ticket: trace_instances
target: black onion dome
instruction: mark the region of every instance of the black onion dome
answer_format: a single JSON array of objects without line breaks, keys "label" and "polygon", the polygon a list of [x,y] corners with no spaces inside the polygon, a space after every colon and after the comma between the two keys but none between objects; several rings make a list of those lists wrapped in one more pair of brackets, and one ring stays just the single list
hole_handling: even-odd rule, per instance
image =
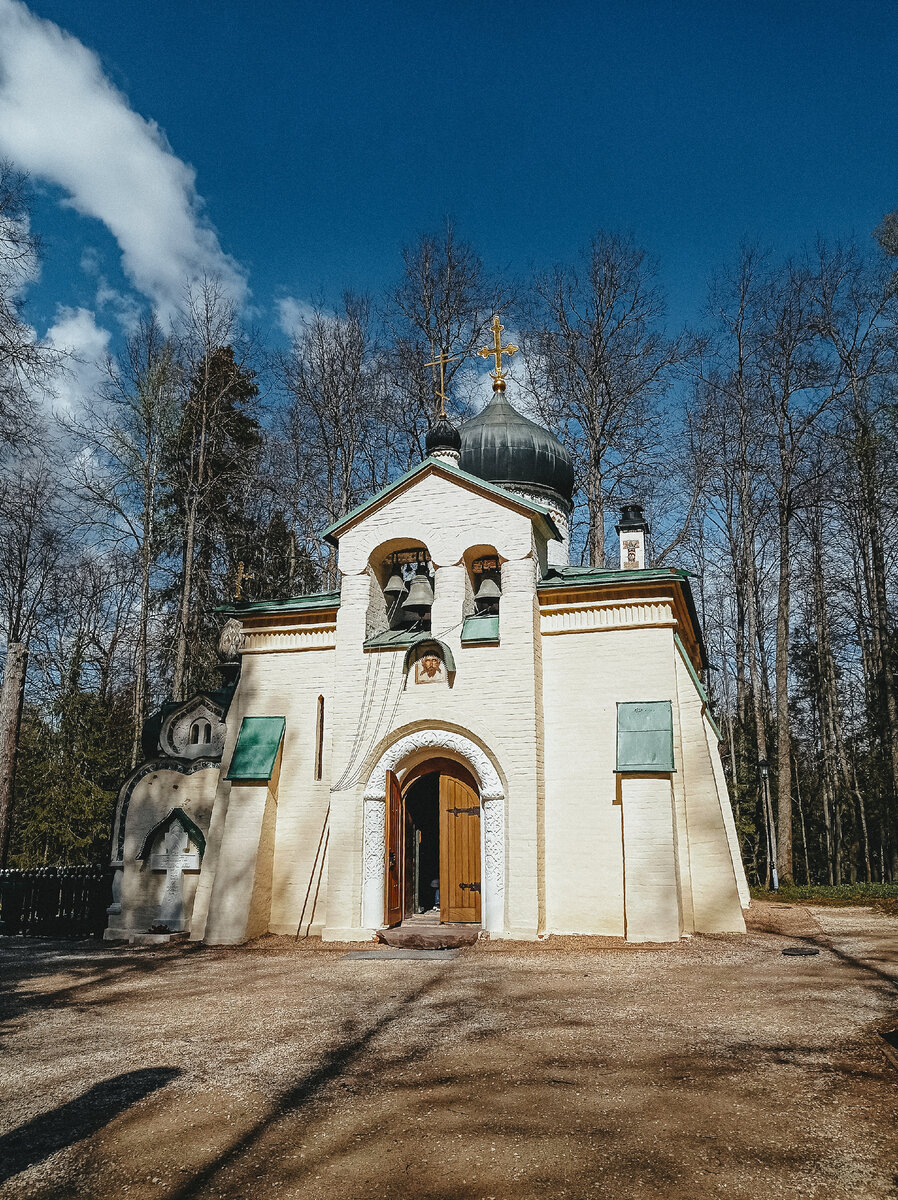
[{"label": "black onion dome", "polygon": [[426,434],[425,445],[427,454],[431,455],[439,451],[460,451],[461,437],[458,429],[445,418],[440,418],[432,425]]},{"label": "black onion dome", "polygon": [[513,408],[502,391],[497,391],[482,412],[461,427],[461,470],[498,484],[529,484],[553,490],[569,501],[574,490],[574,474],[572,460],[568,451],[554,435]]}]

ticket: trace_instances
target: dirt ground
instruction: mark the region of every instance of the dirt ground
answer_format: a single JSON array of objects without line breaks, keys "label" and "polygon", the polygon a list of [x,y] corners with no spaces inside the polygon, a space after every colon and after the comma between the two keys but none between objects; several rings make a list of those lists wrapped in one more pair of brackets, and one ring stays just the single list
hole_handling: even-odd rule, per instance
[{"label": "dirt ground", "polygon": [[[553,939],[541,944],[482,943],[448,959],[349,958],[345,950],[278,938],[227,951],[186,946],[140,949],[0,938],[0,1196],[20,1198],[324,1198],[410,1197],[525,1200],[529,1197],[858,1197],[898,1196],[898,1070],[880,1033],[898,1027],[898,919],[863,910],[754,904],[748,937],[693,938],[670,948],[635,948],[597,939]],[[784,957],[782,949],[800,944],[821,950],[813,957]]]}]

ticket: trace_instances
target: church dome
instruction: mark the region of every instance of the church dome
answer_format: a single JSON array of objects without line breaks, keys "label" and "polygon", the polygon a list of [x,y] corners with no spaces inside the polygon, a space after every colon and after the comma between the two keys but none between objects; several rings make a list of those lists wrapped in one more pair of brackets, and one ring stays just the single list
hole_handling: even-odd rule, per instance
[{"label": "church dome", "polygon": [[503,390],[497,390],[482,412],[462,426],[460,468],[466,472],[497,484],[528,485],[553,491],[569,501],[573,495],[574,481],[573,463],[569,452],[554,435],[516,410],[506,399]]},{"label": "church dome", "polygon": [[457,428],[444,418],[440,418],[429,428],[425,441],[427,455],[433,455],[441,451],[459,452],[461,442],[460,435]]}]

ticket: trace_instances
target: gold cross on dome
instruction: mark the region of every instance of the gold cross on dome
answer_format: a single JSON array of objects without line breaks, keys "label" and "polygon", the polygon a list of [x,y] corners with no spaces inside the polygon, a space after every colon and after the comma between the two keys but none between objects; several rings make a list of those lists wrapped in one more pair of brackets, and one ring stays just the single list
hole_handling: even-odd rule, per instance
[{"label": "gold cross on dome", "polygon": [[502,368],[502,358],[503,354],[510,356],[518,351],[518,347],[510,344],[503,347],[501,343],[501,336],[504,326],[500,324],[498,315],[494,315],[491,327],[494,339],[494,346],[481,348],[478,352],[481,357],[494,357],[496,370],[490,373],[493,383],[493,391],[504,391],[506,372]]},{"label": "gold cross on dome", "polygon": [[245,566],[242,560],[238,563],[235,586],[235,602],[240,603],[242,596],[242,586],[245,581],[254,579],[253,575],[245,571]]},{"label": "gold cross on dome", "polygon": [[446,413],[445,405],[448,398],[445,394],[445,366],[450,362],[455,361],[463,357],[462,355],[451,356],[446,352],[440,349],[438,356],[432,361],[425,364],[426,367],[430,367],[439,366],[440,378],[439,390],[436,397],[439,401],[439,411],[438,415],[440,419],[446,419]]}]

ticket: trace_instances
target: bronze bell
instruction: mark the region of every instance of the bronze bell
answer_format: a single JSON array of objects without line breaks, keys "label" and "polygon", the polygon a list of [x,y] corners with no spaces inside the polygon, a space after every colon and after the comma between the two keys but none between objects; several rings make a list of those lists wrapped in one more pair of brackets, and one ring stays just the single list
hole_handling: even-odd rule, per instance
[{"label": "bronze bell", "polygon": [[403,594],[406,590],[406,586],[401,575],[398,571],[394,571],[387,583],[384,589],[384,593],[389,597],[397,598]]},{"label": "bronze bell", "polygon": [[492,605],[498,602],[501,597],[501,590],[496,581],[488,576],[484,576],[474,597],[475,603],[479,605]]},{"label": "bronze bell", "polygon": [[428,576],[425,569],[420,568],[412,580],[407,596],[402,605],[402,609],[421,615],[432,606],[434,599],[434,593]]}]

